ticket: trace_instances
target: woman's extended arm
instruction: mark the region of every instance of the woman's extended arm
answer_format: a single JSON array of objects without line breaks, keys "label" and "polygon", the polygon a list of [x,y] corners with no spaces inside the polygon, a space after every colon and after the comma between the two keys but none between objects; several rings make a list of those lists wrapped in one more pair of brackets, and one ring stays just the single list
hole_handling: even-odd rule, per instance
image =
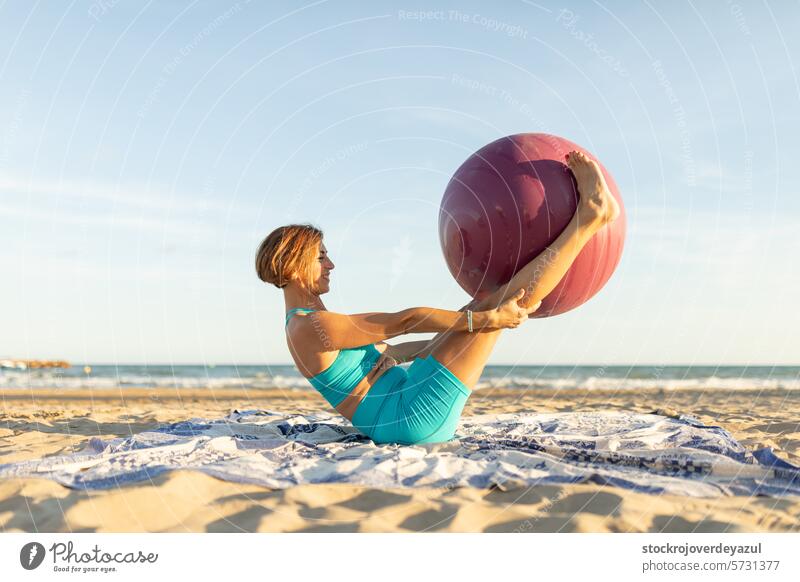
[{"label": "woman's extended arm", "polygon": [[[467,316],[464,311],[454,311],[428,307],[415,307],[408,309],[410,313],[405,333],[423,333],[449,331],[465,331],[469,329]],[[497,309],[482,311],[474,311],[472,318],[472,327],[474,331],[500,329]]]},{"label": "woman's extended arm", "polygon": [[[315,344],[320,351],[329,351],[352,348],[375,343],[394,337],[411,333],[437,332],[450,330],[463,331],[468,329],[466,312],[445,310],[428,307],[414,307],[393,313],[369,313],[349,315],[326,311],[318,311],[307,313],[299,313],[290,321],[290,325],[296,325],[295,340]],[[473,312],[473,331],[485,329],[499,329],[505,321],[497,309]]]},{"label": "woman's extended arm", "polygon": [[[464,311],[452,311],[426,307],[416,307],[393,313],[371,313],[348,315],[325,311],[317,311],[297,314],[289,324],[296,326],[294,340],[308,342],[321,351],[331,351],[363,346],[408,333],[420,333],[450,331],[465,331],[469,329],[467,315]],[[472,330],[477,332],[516,327],[528,318],[529,313],[538,308],[538,304],[531,308],[520,308],[517,303],[524,293],[524,288],[495,309],[473,312]]]},{"label": "woman's extended arm", "polygon": [[[426,307],[416,307],[406,311],[410,313],[404,334],[453,331],[466,331],[470,329],[466,310],[479,302],[474,300],[457,311],[452,311]],[[490,331],[517,327],[528,318],[528,316],[539,308],[541,301],[526,307],[519,306],[518,302],[525,294],[525,289],[520,289],[515,293],[508,297],[496,308],[472,312],[472,331]]]}]

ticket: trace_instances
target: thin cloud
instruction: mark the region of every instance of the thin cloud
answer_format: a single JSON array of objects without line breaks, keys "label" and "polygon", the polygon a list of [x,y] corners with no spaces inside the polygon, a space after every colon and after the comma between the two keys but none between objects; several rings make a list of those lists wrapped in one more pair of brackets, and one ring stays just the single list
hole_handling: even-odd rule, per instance
[{"label": "thin cloud", "polygon": [[227,212],[227,205],[201,198],[197,196],[190,197],[184,194],[177,194],[159,186],[135,186],[115,184],[105,184],[94,182],[79,182],[67,180],[36,180],[32,181],[9,176],[0,176],[0,195],[27,195],[33,198],[58,198],[99,200],[105,203],[112,202],[135,208],[162,210],[179,209],[183,211],[192,210]]},{"label": "thin cloud", "polygon": [[122,214],[100,214],[96,212],[79,213],[66,211],[61,209],[57,212],[48,212],[39,207],[0,204],[0,215],[12,217],[41,225],[50,225],[54,224],[78,226],[92,228],[101,227],[106,230],[118,228],[146,233],[193,236],[210,236],[219,234],[216,230],[206,225],[188,222],[177,218],[165,219],[149,217],[133,217]]}]

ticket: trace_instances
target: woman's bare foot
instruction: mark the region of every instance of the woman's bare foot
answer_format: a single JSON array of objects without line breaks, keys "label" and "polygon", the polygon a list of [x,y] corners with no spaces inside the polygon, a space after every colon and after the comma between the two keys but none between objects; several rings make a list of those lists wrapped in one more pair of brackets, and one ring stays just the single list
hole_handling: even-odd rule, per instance
[{"label": "woman's bare foot", "polygon": [[591,223],[600,226],[613,222],[620,214],[619,205],[609,189],[598,164],[583,153],[578,151],[571,151],[567,157],[567,164],[575,177],[580,198],[578,206],[579,219],[582,224]]}]

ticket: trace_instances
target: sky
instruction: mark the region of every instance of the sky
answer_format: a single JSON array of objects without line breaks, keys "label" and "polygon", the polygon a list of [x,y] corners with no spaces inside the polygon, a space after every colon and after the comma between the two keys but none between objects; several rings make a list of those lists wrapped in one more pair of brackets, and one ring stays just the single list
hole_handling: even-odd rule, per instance
[{"label": "sky", "polygon": [[504,135],[537,131],[562,136],[592,151],[616,179],[627,210],[628,230],[623,257],[612,279],[592,300],[565,315],[532,321],[501,336],[489,364],[800,364],[800,312],[795,303],[800,282],[800,190],[793,173],[800,155],[800,42],[793,23],[800,22],[800,4],[784,2],[395,2],[141,2],[108,0],[49,3],[18,0],[0,3],[0,256],[2,261],[0,357],[68,359],[74,363],[288,363],[282,292],[257,280],[254,253],[265,235],[279,225],[302,221],[322,228],[334,269],[326,307],[339,312],[396,311],[419,305],[456,310],[470,300],[446,268],[438,237],[438,207],[452,173],[472,152]]}]

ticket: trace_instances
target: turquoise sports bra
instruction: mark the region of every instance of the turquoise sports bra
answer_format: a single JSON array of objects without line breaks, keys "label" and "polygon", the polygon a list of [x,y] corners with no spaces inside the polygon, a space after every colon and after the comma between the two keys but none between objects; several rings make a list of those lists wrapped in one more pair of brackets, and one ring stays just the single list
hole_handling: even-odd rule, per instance
[{"label": "turquoise sports bra", "polygon": [[[374,367],[381,354],[373,343],[364,346],[340,350],[334,362],[325,370],[308,379],[312,386],[319,391],[329,404],[335,408],[350,394],[355,387]],[[317,310],[304,308],[294,308],[287,312],[286,326],[294,313],[298,311],[312,312]]]}]

